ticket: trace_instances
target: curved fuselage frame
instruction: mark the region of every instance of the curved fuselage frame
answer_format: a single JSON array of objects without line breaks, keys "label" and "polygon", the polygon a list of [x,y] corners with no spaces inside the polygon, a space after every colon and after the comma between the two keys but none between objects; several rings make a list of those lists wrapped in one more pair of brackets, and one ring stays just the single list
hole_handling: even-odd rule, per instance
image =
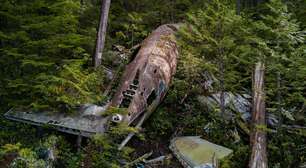
[{"label": "curved fuselage frame", "polygon": [[175,74],[177,64],[178,48],[173,34],[177,31],[177,26],[169,24],[167,25],[163,25],[159,27],[148,36],[141,45],[141,47],[136,56],[126,67],[121,79],[120,85],[111,102],[111,106],[118,107],[127,108],[128,114],[121,119],[130,124],[151,105],[155,104],[159,104],[165,95],[171,81],[172,76]]}]

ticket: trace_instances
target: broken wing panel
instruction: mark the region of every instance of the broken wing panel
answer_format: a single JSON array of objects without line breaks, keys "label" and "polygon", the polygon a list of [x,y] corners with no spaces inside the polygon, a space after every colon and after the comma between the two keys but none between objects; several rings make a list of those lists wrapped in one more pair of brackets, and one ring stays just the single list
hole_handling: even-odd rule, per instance
[{"label": "broken wing panel", "polygon": [[20,110],[12,109],[6,113],[5,112],[5,117],[11,120],[22,122],[34,125],[41,126],[49,126],[57,130],[71,134],[80,135],[88,137],[96,133],[101,133],[105,132],[105,125],[109,117],[103,117],[98,114],[92,113],[98,110],[101,112],[105,110],[101,106],[89,105],[88,107],[84,108],[80,111],[80,114],[70,115],[58,113],[44,112],[32,112]]},{"label": "broken wing panel", "polygon": [[171,140],[170,148],[181,163],[187,168],[192,168],[209,167],[216,164],[217,161],[229,155],[233,152],[232,150],[212,143],[201,138],[197,136],[188,136],[184,137],[178,137]]}]

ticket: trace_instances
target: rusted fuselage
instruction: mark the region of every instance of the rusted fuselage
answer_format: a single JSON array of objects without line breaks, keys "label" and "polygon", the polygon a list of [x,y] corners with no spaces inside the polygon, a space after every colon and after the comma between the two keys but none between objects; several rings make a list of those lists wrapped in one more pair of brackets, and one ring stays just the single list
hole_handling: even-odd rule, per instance
[{"label": "rusted fuselage", "polygon": [[124,121],[130,123],[134,121],[139,115],[145,112],[147,108],[154,104],[159,104],[165,95],[171,81],[172,76],[175,74],[177,64],[178,48],[173,36],[178,26],[173,24],[163,25],[152,32],[151,35],[144,40],[135,58],[127,65],[122,77],[120,86],[112,99],[111,106],[115,107],[128,108],[128,114],[124,116],[117,115],[113,117],[113,121],[117,122]]},{"label": "rusted fuselage", "polygon": [[[126,67],[123,73],[119,87],[110,102],[105,104],[104,106],[99,106],[92,104],[85,104],[73,114],[57,113],[46,111],[39,112],[27,111],[16,109],[12,109],[5,114],[5,117],[12,120],[39,126],[49,125],[58,130],[67,133],[89,137],[97,133],[104,133],[106,130],[106,126],[109,120],[113,120],[115,122],[120,122],[124,121],[130,124],[141,114],[145,114],[138,123],[137,126],[140,126],[143,122],[151,113],[160,102],[165,95],[170,83],[171,79],[175,72],[176,68],[176,61],[178,54],[177,46],[173,35],[177,29],[178,25],[162,25],[155,30],[149,37],[144,40],[140,47],[138,52],[135,57]],[[116,107],[127,108],[129,113],[125,116],[122,116],[118,114],[113,116],[105,116],[104,113],[110,106]]]}]

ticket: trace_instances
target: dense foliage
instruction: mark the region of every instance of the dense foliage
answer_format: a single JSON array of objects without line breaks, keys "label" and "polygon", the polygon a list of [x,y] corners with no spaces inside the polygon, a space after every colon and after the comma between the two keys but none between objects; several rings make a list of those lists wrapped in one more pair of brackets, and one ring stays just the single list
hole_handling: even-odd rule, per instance
[{"label": "dense foliage", "polygon": [[[285,3],[277,0],[271,0],[271,2],[259,5],[255,11],[238,16],[230,5],[216,1],[206,4],[205,10],[201,9],[189,12],[187,19],[188,24],[181,31],[179,35],[182,53],[174,86],[178,84],[182,87],[170,91],[168,99],[173,91],[177,96],[173,103],[184,99],[188,96],[183,105],[183,111],[189,110],[193,116],[185,126],[195,129],[197,134],[234,149],[235,153],[231,161],[225,164],[230,167],[246,167],[249,158],[245,157],[248,151],[249,139],[242,138],[248,132],[240,125],[241,117],[237,114],[228,121],[224,116],[227,112],[222,112],[222,106],[215,107],[215,115],[211,109],[200,116],[197,100],[193,98],[202,93],[208,95],[224,91],[250,95],[251,87],[251,78],[254,65],[259,59],[266,63],[266,94],[267,111],[269,116],[278,116],[278,128],[270,125],[269,138],[273,143],[268,142],[269,167],[287,166],[292,167],[297,167],[304,162],[304,154],[298,155],[298,151],[303,148],[305,141],[305,135],[302,131],[298,133],[288,134],[287,128],[281,127],[287,124],[305,124],[304,104],[305,100],[305,85],[303,81],[305,68],[299,64],[305,64],[305,40],[305,33],[293,19]],[[207,71],[217,78],[211,92],[205,83]],[[203,131],[207,124],[213,129],[212,133]],[[287,144],[293,145],[294,150],[288,150]],[[239,131],[238,140],[235,132],[240,129],[244,131]],[[195,134],[187,129],[185,129],[187,134]],[[207,115],[207,117],[196,119],[194,118]],[[272,131],[277,128],[277,133]],[[196,131],[198,126],[200,130]]]},{"label": "dense foliage", "polygon": [[[93,69],[91,63],[91,56],[94,50],[101,1],[95,0],[0,0],[0,139],[0,166],[5,165],[12,167],[91,167],[118,167],[152,150],[160,155],[167,155],[169,142],[172,137],[183,135],[198,135],[213,142],[234,149],[233,155],[222,162],[221,167],[247,167],[250,150],[250,119],[244,120],[241,113],[229,106],[220,103],[211,107],[207,103],[203,103],[202,98],[214,95],[224,96],[232,93],[236,95],[247,95],[249,102],[252,91],[252,73],[256,62],[260,60],[266,64],[265,88],[266,94],[265,99],[269,122],[274,122],[263,128],[268,132],[268,159],[270,168],[298,168],[306,163],[305,145],[306,141],[305,119],[306,109],[306,36],[306,0],[291,1],[273,0],[242,0],[238,1],[228,0],[168,0],[113,0],[111,5],[105,52],[101,67]],[[123,124],[113,128],[105,135],[99,135],[87,140],[86,145],[78,151],[74,144],[75,137],[61,134],[46,128],[39,128],[6,120],[2,115],[12,107],[27,108],[35,111],[48,110],[55,112],[75,112],[74,107],[87,103],[101,104],[106,97],[102,96],[108,82],[103,67],[111,67],[118,71],[118,55],[114,50],[113,45],[119,46],[127,50],[140,43],[155,27],[167,23],[184,23],[177,35],[177,41],[180,47],[177,71],[167,95],[156,111],[146,122],[143,130],[136,130]],[[130,146],[121,151],[117,151],[117,145],[127,132],[139,132],[143,133],[134,139]],[[178,167],[177,160],[173,159],[158,167]],[[109,113],[125,113],[124,109],[110,109]]]},{"label": "dense foliage", "polygon": [[[1,8],[1,74],[1,97],[3,105],[32,107],[36,109],[40,109],[50,107],[56,107],[68,105],[72,106],[78,103],[95,102],[100,92],[99,88],[101,84],[101,77],[88,70],[87,62],[93,47],[93,42],[95,35],[95,27],[92,25],[81,25],[80,13],[85,13],[87,8],[83,9],[79,1],[1,1]],[[98,81],[88,84],[88,78],[92,81]]]}]

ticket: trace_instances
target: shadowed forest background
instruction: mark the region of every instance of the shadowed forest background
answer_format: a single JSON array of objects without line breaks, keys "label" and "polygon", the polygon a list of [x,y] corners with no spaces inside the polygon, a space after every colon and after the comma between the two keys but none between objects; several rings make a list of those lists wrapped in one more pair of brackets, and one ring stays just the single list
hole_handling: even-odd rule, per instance
[{"label": "shadowed forest background", "polygon": [[[233,154],[221,162],[220,168],[246,168],[250,158],[251,149],[250,145],[251,115],[252,108],[238,109],[234,105],[234,101],[243,101],[252,102],[252,77],[255,65],[259,61],[265,63],[265,96],[267,125],[258,126],[267,133],[267,154],[269,168],[304,168],[306,164],[306,41],[306,0],[188,0],[112,0],[109,13],[106,40],[101,66],[94,68],[92,64],[99,20],[101,2],[97,0],[0,0],[0,167],[36,168],[45,167],[65,167],[69,168],[90,167],[106,168],[119,167],[136,159],[146,153],[153,151],[153,156],[167,155],[172,154],[168,148],[170,141],[173,137],[187,135],[199,136],[212,142],[233,149]],[[109,68],[121,74],[123,65],[128,63],[135,46],[141,43],[158,26],[170,23],[181,23],[182,27],[176,34],[179,51],[177,71],[165,99],[145,123],[144,129],[139,130],[129,127],[120,126],[113,129],[106,135],[97,135],[83,142],[81,150],[77,150],[75,143],[75,136],[57,132],[49,128],[41,128],[7,120],[2,115],[12,108],[30,109],[34,111],[49,110],[53,112],[73,113],[76,106],[87,103],[101,104],[106,98],[103,94],[109,82],[103,67]],[[140,132],[122,151],[117,151],[118,140],[128,133],[133,131]],[[179,162],[173,157],[156,167],[181,167]],[[226,96],[224,104],[220,103],[222,95]],[[51,150],[54,158],[49,158]]]}]

